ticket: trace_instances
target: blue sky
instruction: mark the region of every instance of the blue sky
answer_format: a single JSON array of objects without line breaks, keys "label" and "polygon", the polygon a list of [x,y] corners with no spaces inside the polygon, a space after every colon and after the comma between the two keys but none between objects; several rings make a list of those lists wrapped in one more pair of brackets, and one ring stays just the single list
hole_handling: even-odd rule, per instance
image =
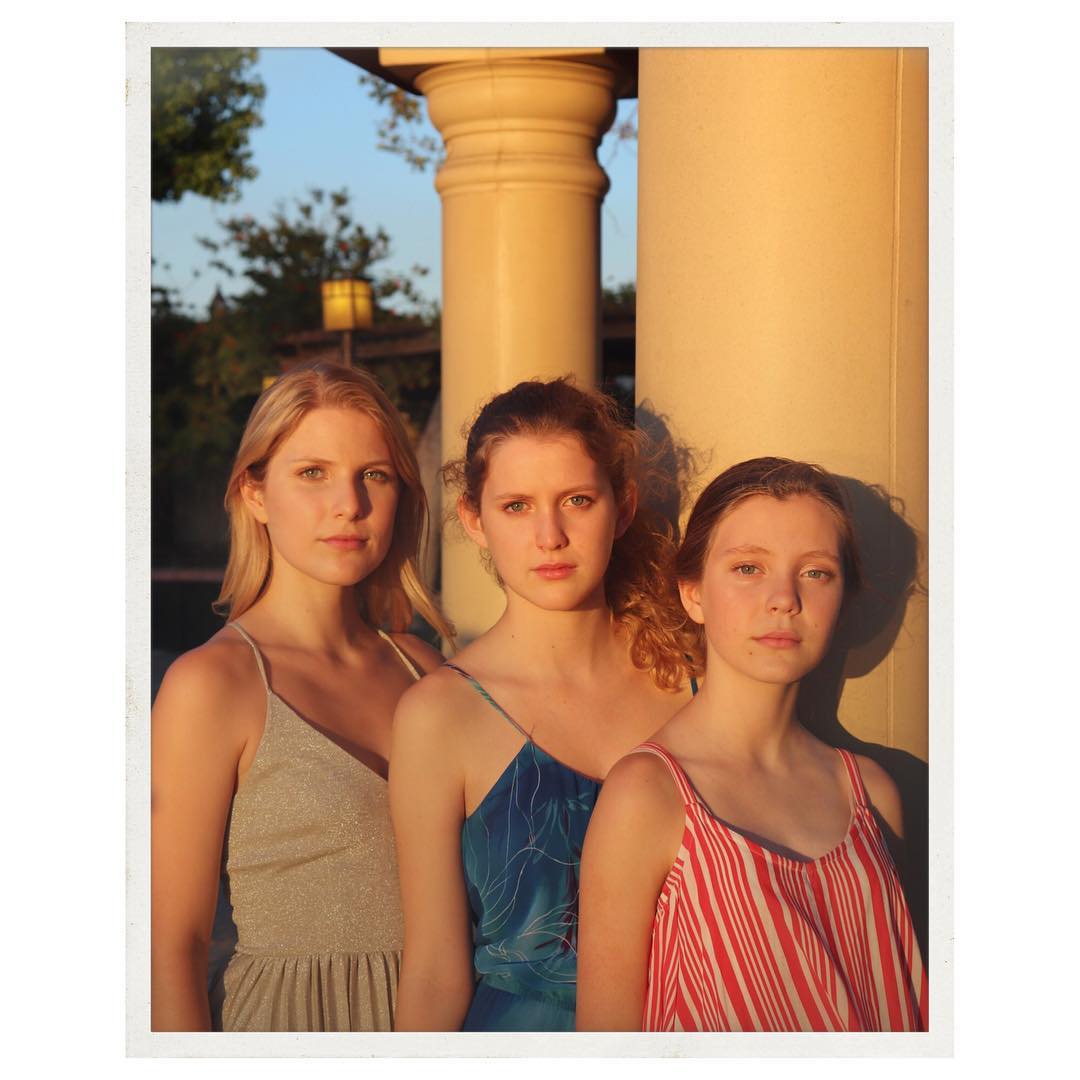
[{"label": "blue sky", "polygon": [[[416,173],[399,157],[376,149],[376,130],[381,111],[357,82],[360,69],[323,49],[264,48],[259,52],[258,69],[267,89],[262,111],[264,124],[252,133],[250,144],[259,177],[243,184],[238,202],[221,204],[188,193],[178,203],[152,205],[153,282],[175,288],[194,314],[202,314],[219,283],[226,294],[242,290],[241,278],[230,279],[207,267],[209,255],[196,241],[196,236],[220,237],[219,221],[237,214],[249,214],[262,221],[281,201],[289,204],[313,185],[327,190],[348,187],[357,221],[370,231],[381,224],[392,238],[392,256],[379,268],[403,273],[416,263],[428,267],[430,273],[418,282],[428,299],[437,299],[440,291],[440,205],[432,172]],[[603,284],[616,284],[636,278],[636,142],[619,142],[609,133],[597,154],[612,183],[601,210]],[[636,110],[637,100],[620,101],[616,125]],[[424,131],[434,133],[425,118]]]}]

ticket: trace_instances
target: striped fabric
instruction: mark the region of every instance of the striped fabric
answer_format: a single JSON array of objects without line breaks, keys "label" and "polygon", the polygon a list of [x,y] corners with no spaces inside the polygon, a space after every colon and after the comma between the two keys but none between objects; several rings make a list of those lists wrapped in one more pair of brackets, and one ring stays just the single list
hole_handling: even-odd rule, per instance
[{"label": "striped fabric", "polygon": [[683,843],[659,897],[652,935],[642,1029],[648,1031],[908,1031],[928,1029],[928,982],[897,873],[867,801],[854,756],[840,749],[852,787],[854,807],[850,829],[840,845],[816,860],[799,860],[768,849],[715,818],[699,799],[685,773],[669,753],[653,742],[637,748],[658,755],[667,763],[687,809]]}]

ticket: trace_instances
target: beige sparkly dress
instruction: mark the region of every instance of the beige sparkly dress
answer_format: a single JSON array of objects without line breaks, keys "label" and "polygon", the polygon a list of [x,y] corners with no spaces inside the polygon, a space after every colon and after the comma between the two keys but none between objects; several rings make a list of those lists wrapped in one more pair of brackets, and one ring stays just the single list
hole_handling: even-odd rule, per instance
[{"label": "beige sparkly dress", "polygon": [[[239,624],[231,624],[251,646],[267,692],[265,728],[252,765],[235,794],[227,829],[224,862],[237,936],[236,949],[224,972],[221,1020],[223,1031],[392,1031],[403,937],[397,866],[389,814],[387,782],[298,715],[270,688],[259,648]],[[387,634],[383,634],[415,679],[421,674]]]}]

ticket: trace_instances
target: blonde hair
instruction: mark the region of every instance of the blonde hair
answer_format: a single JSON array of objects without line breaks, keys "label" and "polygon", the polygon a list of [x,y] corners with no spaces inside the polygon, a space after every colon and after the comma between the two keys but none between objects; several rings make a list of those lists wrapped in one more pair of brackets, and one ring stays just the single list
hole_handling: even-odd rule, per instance
[{"label": "blonde hair", "polygon": [[[643,433],[627,425],[620,416],[617,402],[603,392],[578,388],[570,376],[547,380],[524,381],[487,402],[467,430],[465,456],[443,466],[443,481],[477,512],[492,451],[505,439],[518,435],[546,436],[566,434],[578,436],[590,457],[607,472],[618,505],[636,493],[647,497],[658,482],[659,464]],[[648,498],[640,498],[635,516],[622,536],[615,540],[604,582],[606,599],[615,619],[623,625],[630,639],[630,657],[636,668],[649,671],[656,686],[675,691],[684,684],[690,672],[683,610],[669,587],[675,548],[672,525],[648,505]]]},{"label": "blonde hair", "polygon": [[322,361],[297,366],[276,380],[258,399],[244,429],[226,490],[225,505],[230,520],[230,550],[224,578],[214,610],[236,620],[260,598],[269,583],[272,566],[271,549],[266,527],[257,521],[241,495],[245,482],[263,483],[268,465],[281,443],[295,430],[305,416],[316,408],[354,409],[372,418],[389,447],[392,462],[401,482],[391,547],[383,561],[370,575],[355,586],[360,610],[371,623],[400,633],[408,628],[415,610],[445,639],[453,640],[453,625],[443,616],[419,574],[422,546],[426,541],[428,508],[416,458],[400,417],[377,381],[365,372]]}]

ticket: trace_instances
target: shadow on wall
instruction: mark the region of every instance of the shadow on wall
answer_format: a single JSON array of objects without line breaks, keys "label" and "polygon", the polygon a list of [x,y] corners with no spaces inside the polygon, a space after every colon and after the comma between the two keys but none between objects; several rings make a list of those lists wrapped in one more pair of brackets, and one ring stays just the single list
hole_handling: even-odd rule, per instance
[{"label": "shadow on wall", "polygon": [[911,912],[915,931],[923,956],[927,958],[928,881],[928,766],[922,760],[900,749],[865,742],[851,735],[840,723],[836,711],[846,679],[864,676],[885,661],[902,627],[909,597],[926,589],[920,578],[920,546],[918,534],[905,519],[903,503],[879,487],[847,477],[838,477],[852,508],[863,565],[864,588],[845,611],[826,659],[801,684],[798,707],[800,719],[812,732],[831,745],[845,748],[874,760],[892,777],[900,791],[903,805],[905,840],[899,843],[889,837]]},{"label": "shadow on wall", "polygon": [[[902,628],[909,598],[926,590],[920,578],[920,542],[917,533],[905,519],[903,503],[880,488],[849,477],[837,476],[852,509],[863,564],[864,588],[846,609],[826,659],[802,683],[798,702],[799,717],[809,730],[829,744],[869,757],[883,767],[899,788],[903,805],[905,841],[899,841],[884,829],[898,867],[922,955],[927,958],[928,887],[928,765],[905,750],[862,741],[843,728],[836,713],[846,680],[866,675],[886,660]],[[654,481],[641,494],[641,502],[670,522],[678,541],[680,512],[690,509],[690,493],[698,491],[698,477],[712,479],[711,458],[677,441],[666,418],[645,401],[636,410],[636,425],[647,437]]]},{"label": "shadow on wall", "polygon": [[696,481],[711,459],[711,454],[703,454],[677,439],[666,416],[657,412],[651,402],[647,400],[638,404],[635,416],[636,429],[645,436],[643,455],[646,463],[644,488],[639,491],[639,505],[657,513],[671,525],[676,543],[680,540],[680,515],[691,508],[691,492],[696,491]]}]

